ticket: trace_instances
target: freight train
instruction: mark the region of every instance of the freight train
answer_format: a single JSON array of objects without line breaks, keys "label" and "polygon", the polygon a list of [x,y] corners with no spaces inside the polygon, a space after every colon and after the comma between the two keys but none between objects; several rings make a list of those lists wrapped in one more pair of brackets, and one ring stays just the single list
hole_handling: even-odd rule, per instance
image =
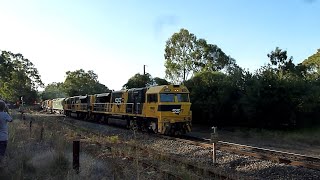
[{"label": "freight train", "polygon": [[128,128],[136,127],[142,130],[161,134],[172,135],[177,135],[184,134],[191,131],[192,113],[190,109],[191,106],[189,94],[189,90],[183,85],[163,85],[161,86],[155,86],[140,88],[136,88],[90,95],[82,95],[71,97],[46,100],[42,102],[42,108],[46,111],[64,114],[67,116],[96,121],[104,121],[108,123],[109,118],[121,119],[125,120]]}]

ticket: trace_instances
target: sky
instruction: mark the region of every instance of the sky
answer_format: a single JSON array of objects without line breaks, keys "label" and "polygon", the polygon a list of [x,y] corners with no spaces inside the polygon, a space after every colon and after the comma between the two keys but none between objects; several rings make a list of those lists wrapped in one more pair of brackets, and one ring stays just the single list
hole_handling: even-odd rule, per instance
[{"label": "sky", "polygon": [[64,82],[67,71],[74,71],[79,69],[92,70],[98,75],[98,80],[111,89],[118,90],[136,73],[143,74],[143,65],[146,65],[146,72],[155,77],[165,78],[164,55],[165,44],[172,34],[183,28],[187,29],[199,38],[205,38],[208,43],[215,44],[227,54],[235,59],[237,64],[246,69],[253,71],[269,62],[267,54],[278,47],[287,51],[289,56],[293,56],[295,63],[299,63],[317,51],[320,47],[320,0],[169,0],[53,0],[0,0],[0,49],[22,54],[32,62],[38,70],[45,85],[54,82]]}]

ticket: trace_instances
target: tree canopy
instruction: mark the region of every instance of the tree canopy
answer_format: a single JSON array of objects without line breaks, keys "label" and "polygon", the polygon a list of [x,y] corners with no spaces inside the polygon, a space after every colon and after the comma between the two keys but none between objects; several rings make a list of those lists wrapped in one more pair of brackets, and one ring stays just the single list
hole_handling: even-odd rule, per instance
[{"label": "tree canopy", "polygon": [[47,85],[41,95],[43,100],[50,99],[60,98],[67,97],[66,93],[64,92],[63,83],[60,82],[56,83],[58,82],[54,82],[52,83]]},{"label": "tree canopy", "polygon": [[32,62],[27,59],[21,54],[17,54],[7,51],[1,51],[0,60],[0,97],[8,101],[14,102],[19,101],[22,96],[23,100],[28,103],[32,103],[37,100],[37,88],[43,86],[40,76],[37,69],[35,67]]},{"label": "tree canopy", "polygon": [[[203,71],[185,82],[191,93],[192,109],[195,121],[221,126],[239,126],[273,128],[290,127],[300,127],[320,124],[317,109],[320,108],[320,84],[316,78],[305,79],[305,66],[300,63],[296,66],[293,62],[293,58],[288,56],[286,51],[277,47],[266,56],[270,58],[270,63],[262,67],[253,73],[244,70],[237,65],[229,66],[226,72]],[[318,56],[314,54],[311,59]]]},{"label": "tree canopy", "polygon": [[152,77],[149,73],[143,74],[138,73],[129,79],[127,83],[123,85],[123,88],[127,89],[134,88],[138,88],[150,86],[155,85],[166,85],[170,83],[166,81],[167,80],[158,77],[152,78]]},{"label": "tree canopy", "polygon": [[158,78],[160,77],[156,77],[152,79],[154,80],[153,81],[154,85],[169,85],[170,84],[166,79]]},{"label": "tree canopy", "polygon": [[164,58],[165,56],[166,77],[174,83],[179,83],[183,82],[193,76],[197,73],[203,71],[219,71],[231,64],[235,63],[234,59],[228,56],[216,45],[208,44],[206,40],[202,39],[197,39],[197,37],[186,29],[180,29],[179,33],[174,33],[169,40],[167,40],[166,44]]},{"label": "tree canopy", "polygon": [[308,72],[308,73],[311,77],[312,78],[319,78],[320,74],[320,49],[318,49],[316,53],[310,56],[302,62],[302,66],[303,64],[306,68]]},{"label": "tree canopy", "polygon": [[288,58],[286,50],[283,50],[278,47],[276,47],[274,51],[272,51],[268,54],[266,55],[270,58],[271,66],[275,66],[277,68],[273,69],[276,71],[280,78],[281,78],[287,74],[294,73],[295,67],[296,67],[293,62],[293,57]]},{"label": "tree canopy", "polygon": [[69,96],[83,95],[90,94],[94,94],[106,92],[109,90],[105,85],[101,84],[98,80],[98,76],[91,70],[87,72],[82,69],[78,70],[65,72],[67,76],[63,84],[63,88],[65,93]]}]

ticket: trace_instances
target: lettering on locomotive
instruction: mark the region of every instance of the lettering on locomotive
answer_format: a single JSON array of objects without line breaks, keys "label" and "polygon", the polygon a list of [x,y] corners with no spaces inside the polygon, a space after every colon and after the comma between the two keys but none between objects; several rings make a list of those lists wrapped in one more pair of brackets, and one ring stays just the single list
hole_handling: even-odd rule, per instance
[{"label": "lettering on locomotive", "polygon": [[122,102],[122,98],[115,98],[115,103],[117,104],[121,104]]},{"label": "lettering on locomotive", "polygon": [[179,114],[181,110],[182,109],[172,109],[172,112],[176,114]]}]

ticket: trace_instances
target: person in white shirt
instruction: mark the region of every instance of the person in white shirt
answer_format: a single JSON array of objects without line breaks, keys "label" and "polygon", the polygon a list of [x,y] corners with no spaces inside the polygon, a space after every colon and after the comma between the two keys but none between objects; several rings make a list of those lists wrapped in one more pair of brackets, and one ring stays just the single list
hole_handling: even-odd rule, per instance
[{"label": "person in white shirt", "polygon": [[8,114],[8,109],[5,102],[1,100],[0,101],[0,160],[1,160],[5,153],[7,145],[8,137],[8,127],[7,123],[12,121],[12,117]]}]

